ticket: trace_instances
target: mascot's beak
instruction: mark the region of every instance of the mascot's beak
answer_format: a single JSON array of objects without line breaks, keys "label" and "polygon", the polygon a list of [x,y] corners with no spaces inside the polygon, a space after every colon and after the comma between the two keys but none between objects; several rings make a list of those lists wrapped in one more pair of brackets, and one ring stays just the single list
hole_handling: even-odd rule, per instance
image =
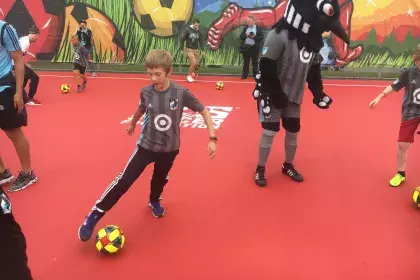
[{"label": "mascot's beak", "polygon": [[335,19],[332,23],[330,27],[331,32],[333,33],[345,42],[345,43],[350,44],[350,40],[343,27],[339,19]]}]

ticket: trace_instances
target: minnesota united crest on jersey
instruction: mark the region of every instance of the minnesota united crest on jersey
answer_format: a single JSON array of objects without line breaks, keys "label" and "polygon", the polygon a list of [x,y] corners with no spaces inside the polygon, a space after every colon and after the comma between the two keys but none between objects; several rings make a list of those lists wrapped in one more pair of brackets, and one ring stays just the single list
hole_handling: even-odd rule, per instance
[{"label": "minnesota united crest on jersey", "polygon": [[395,80],[391,86],[397,92],[403,88],[405,88],[405,90],[402,107],[402,115],[403,121],[409,120],[420,117],[420,70],[415,66],[407,69],[401,74],[399,78]]}]

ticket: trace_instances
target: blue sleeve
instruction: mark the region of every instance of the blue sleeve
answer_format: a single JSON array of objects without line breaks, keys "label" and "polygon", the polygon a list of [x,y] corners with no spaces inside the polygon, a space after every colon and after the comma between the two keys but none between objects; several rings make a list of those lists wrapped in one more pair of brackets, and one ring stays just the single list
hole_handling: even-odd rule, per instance
[{"label": "blue sleeve", "polygon": [[16,32],[15,28],[10,25],[7,25],[3,33],[3,42],[4,46],[9,52],[13,52],[21,50],[21,48],[17,32]]}]

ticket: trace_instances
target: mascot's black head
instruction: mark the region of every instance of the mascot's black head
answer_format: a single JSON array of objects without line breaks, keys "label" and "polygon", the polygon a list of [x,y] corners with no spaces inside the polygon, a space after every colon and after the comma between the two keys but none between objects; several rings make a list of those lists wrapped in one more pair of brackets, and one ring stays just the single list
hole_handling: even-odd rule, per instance
[{"label": "mascot's black head", "polygon": [[312,42],[311,47],[317,51],[322,45],[322,33],[331,31],[331,32],[348,44],[350,43],[349,39],[340,21],[340,8],[337,0],[289,0],[281,23],[282,27],[293,31],[294,35],[293,37],[307,37]]}]

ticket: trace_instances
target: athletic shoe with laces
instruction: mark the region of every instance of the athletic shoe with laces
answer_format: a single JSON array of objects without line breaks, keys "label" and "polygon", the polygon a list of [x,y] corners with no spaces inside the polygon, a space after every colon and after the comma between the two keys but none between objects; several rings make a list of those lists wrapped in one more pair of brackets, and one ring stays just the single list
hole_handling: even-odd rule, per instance
[{"label": "athletic shoe with laces", "polygon": [[14,177],[11,173],[9,169],[7,169],[2,173],[0,173],[0,186],[4,185],[8,183],[13,182],[11,181],[15,178]]},{"label": "athletic shoe with laces", "polygon": [[265,167],[261,166],[257,166],[255,174],[255,183],[260,187],[264,187],[268,184],[267,183],[265,172]]},{"label": "athletic shoe with laces", "polygon": [[12,185],[8,190],[10,192],[14,192],[22,190],[35,183],[39,180],[38,179],[35,174],[33,170],[29,172],[20,172],[19,175]]},{"label": "athletic shoe with laces", "polygon": [[298,182],[302,182],[303,180],[303,176],[300,174],[298,172],[294,167],[292,164],[288,163],[284,163],[282,166],[282,173],[289,177],[294,181]]},{"label": "athletic shoe with laces", "polygon": [[38,106],[41,105],[41,102],[33,98],[29,100],[27,104],[28,105]]},{"label": "athletic shoe with laces", "polygon": [[165,209],[161,206],[160,202],[149,202],[149,206],[152,210],[152,212],[153,216],[158,218],[163,217],[165,213]]},{"label": "athletic shoe with laces", "polygon": [[84,242],[88,241],[91,237],[93,233],[95,226],[104,215],[106,213],[95,210],[92,210],[89,214],[84,223],[79,228],[78,235],[80,240]]},{"label": "athletic shoe with laces", "polygon": [[400,174],[398,173],[390,180],[389,185],[393,187],[398,187],[404,182],[406,178]]}]

